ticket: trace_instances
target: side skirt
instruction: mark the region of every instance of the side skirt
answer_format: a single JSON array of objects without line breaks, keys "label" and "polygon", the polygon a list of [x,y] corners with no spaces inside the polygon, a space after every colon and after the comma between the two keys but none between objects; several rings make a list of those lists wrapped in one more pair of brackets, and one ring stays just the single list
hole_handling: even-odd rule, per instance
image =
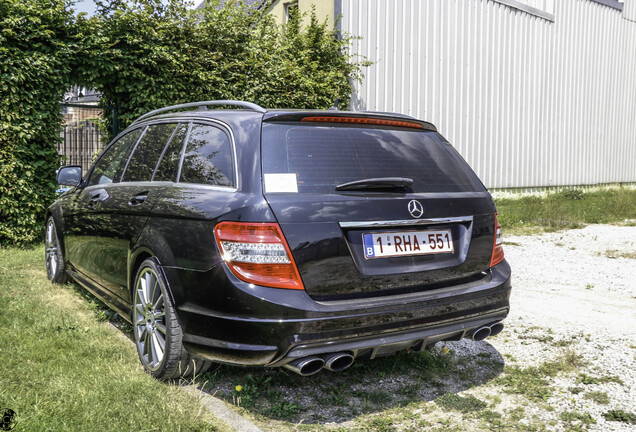
[{"label": "side skirt", "polygon": [[125,303],[99,285],[87,279],[80,274],[70,269],[66,271],[75,281],[119,314],[123,318],[130,323],[132,323],[131,314],[131,305]]}]

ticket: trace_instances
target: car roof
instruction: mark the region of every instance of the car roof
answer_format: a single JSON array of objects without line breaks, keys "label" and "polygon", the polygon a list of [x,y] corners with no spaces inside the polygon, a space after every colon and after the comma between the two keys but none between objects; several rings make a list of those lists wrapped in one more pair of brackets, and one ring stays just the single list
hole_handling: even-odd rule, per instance
[{"label": "car roof", "polygon": [[[334,109],[323,110],[307,109],[266,109],[250,102],[222,100],[223,101],[207,101],[176,105],[155,110],[143,115],[134,121],[131,126],[146,121],[161,119],[182,119],[186,118],[215,119],[231,123],[235,123],[247,120],[263,119],[261,121],[298,121],[304,117],[309,116],[365,118],[387,119],[391,120],[416,122],[428,131],[437,131],[432,123],[420,120],[408,115],[390,112],[368,111],[342,111]],[[213,108],[207,109],[211,106],[236,106],[240,109]],[[196,110],[176,111],[196,107]]]}]

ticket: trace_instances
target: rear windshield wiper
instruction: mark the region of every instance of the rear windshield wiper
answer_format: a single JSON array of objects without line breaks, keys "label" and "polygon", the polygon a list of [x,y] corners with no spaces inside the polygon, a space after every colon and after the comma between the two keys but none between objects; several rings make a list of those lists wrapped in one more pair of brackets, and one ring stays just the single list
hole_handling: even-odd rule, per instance
[{"label": "rear windshield wiper", "polygon": [[336,191],[349,190],[383,189],[392,189],[396,188],[407,189],[413,184],[413,179],[398,177],[385,177],[381,178],[374,178],[362,179],[338,185],[335,189]]}]

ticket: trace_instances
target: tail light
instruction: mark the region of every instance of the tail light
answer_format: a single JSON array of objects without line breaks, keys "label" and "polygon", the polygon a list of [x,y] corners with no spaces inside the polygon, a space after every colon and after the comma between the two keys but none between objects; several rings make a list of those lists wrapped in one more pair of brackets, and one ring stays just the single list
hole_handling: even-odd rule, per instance
[{"label": "tail light", "polygon": [[275,223],[265,223],[221,222],[215,226],[215,237],[223,258],[234,275],[245,282],[271,287],[293,289],[304,289],[301,279],[287,243],[279,225]]},{"label": "tail light", "polygon": [[497,218],[497,213],[495,213],[495,235],[494,240],[493,249],[490,266],[492,267],[497,264],[504,260],[502,228],[500,224],[498,223]]}]

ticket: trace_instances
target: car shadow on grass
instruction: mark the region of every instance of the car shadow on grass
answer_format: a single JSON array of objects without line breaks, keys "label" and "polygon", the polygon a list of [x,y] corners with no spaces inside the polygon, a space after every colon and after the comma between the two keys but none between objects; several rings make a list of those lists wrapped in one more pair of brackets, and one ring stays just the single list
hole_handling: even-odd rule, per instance
[{"label": "car shadow on grass", "polygon": [[295,424],[321,424],[351,420],[361,415],[382,412],[392,408],[407,406],[414,403],[431,401],[446,393],[457,393],[486,383],[503,373],[504,360],[499,352],[486,341],[475,342],[466,339],[458,342],[437,343],[432,349],[419,352],[404,351],[391,356],[369,360],[359,360],[346,370],[339,372],[322,371],[310,377],[303,377],[283,368],[273,368],[237,367],[222,365],[213,366],[211,370],[195,379],[195,383],[205,391],[232,404],[243,408],[264,419],[281,420]]},{"label": "car shadow on grass", "polygon": [[[197,377],[183,380],[184,384],[195,384],[204,391],[244,409],[261,418],[288,422],[292,424],[319,425],[329,423],[339,423],[351,420],[363,414],[379,413],[390,409],[433,400],[447,393],[457,393],[491,381],[503,372],[504,361],[500,353],[487,341],[473,341],[464,339],[456,342],[440,342],[429,350],[415,351],[403,351],[396,354],[371,360],[358,360],[349,368],[340,372],[331,372],[325,369],[315,375],[304,377],[284,368],[240,367],[216,364],[207,372]],[[75,292],[86,301],[99,321],[108,321],[126,337],[133,341],[132,326],[90,293],[76,284],[70,284]]]}]

